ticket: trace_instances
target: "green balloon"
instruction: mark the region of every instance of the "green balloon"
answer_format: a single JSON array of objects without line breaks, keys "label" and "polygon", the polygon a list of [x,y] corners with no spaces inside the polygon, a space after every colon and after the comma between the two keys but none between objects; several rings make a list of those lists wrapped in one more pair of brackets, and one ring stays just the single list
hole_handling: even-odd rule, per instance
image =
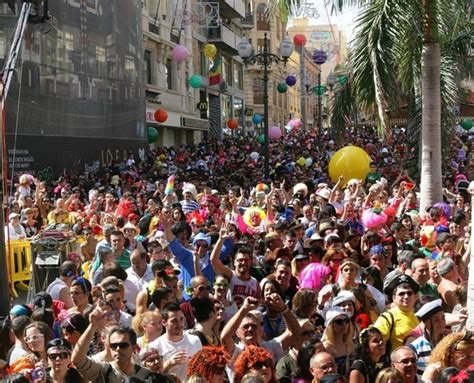
[{"label": "green balloon", "polygon": [[468,131],[472,128],[473,124],[473,123],[472,119],[468,118],[466,118],[462,120],[460,124],[463,129],[467,131]]},{"label": "green balloon", "polygon": [[147,127],[147,139],[149,144],[152,144],[157,140],[158,136],[158,132],[156,128],[152,127]]},{"label": "green balloon", "polygon": [[327,89],[325,85],[321,85],[313,88],[313,90],[314,94],[319,95],[319,96],[324,95]]},{"label": "green balloon", "polygon": [[265,142],[265,137],[263,134],[258,137],[258,141],[260,144],[264,144]]},{"label": "green balloon", "polygon": [[280,83],[277,85],[277,89],[279,93],[283,93],[287,92],[288,88],[287,84],[285,83]]},{"label": "green balloon", "polygon": [[338,81],[340,85],[344,85],[348,80],[348,76],[346,75],[341,75],[337,77],[337,81]]},{"label": "green balloon", "polygon": [[202,78],[200,75],[193,75],[189,80],[189,85],[193,88],[199,88],[201,87],[203,83]]}]

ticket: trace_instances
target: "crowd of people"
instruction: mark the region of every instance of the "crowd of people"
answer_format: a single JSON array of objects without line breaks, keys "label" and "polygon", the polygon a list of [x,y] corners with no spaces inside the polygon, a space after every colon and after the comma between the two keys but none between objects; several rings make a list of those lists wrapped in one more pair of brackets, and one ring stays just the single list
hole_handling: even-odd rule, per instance
[{"label": "crowd of people", "polygon": [[[95,382],[374,383],[465,383],[474,381],[474,335],[466,329],[471,206],[467,187],[472,147],[469,136],[454,135],[444,162],[443,199],[425,211],[419,211],[419,188],[409,164],[416,152],[407,146],[404,129],[395,129],[389,142],[378,138],[374,129],[349,130],[336,144],[327,134],[318,138],[316,132],[293,131],[271,144],[270,177],[264,180],[260,145],[255,137],[242,136],[175,148],[158,148],[140,159],[133,156],[92,173],[62,175],[56,182],[45,182],[25,173],[15,181],[5,233],[10,241],[40,238],[45,229],[83,238],[76,252],[69,252],[59,268],[58,275],[30,302],[14,305],[0,324],[0,375],[5,382]],[[366,179],[329,178],[327,166],[334,152],[350,143],[363,148],[372,160]]]}]

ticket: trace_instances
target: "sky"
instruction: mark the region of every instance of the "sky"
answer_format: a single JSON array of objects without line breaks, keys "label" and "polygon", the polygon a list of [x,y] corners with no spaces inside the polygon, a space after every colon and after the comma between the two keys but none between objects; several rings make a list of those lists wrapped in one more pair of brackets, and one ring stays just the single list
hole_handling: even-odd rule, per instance
[{"label": "sky", "polygon": [[311,18],[310,25],[326,25],[330,23],[337,26],[341,29],[345,31],[348,41],[350,40],[354,32],[355,24],[355,20],[357,16],[358,9],[354,7],[352,8],[348,8],[343,12],[336,15],[331,15],[329,8],[326,13],[326,9],[324,5],[324,0],[308,0],[304,1],[304,2],[309,4],[311,10],[315,9],[320,16],[316,18]]}]

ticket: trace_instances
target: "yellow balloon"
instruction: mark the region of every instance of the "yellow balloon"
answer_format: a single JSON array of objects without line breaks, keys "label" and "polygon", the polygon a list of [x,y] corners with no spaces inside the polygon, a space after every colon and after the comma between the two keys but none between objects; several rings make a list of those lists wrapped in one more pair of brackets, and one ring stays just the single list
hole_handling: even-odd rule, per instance
[{"label": "yellow balloon", "polygon": [[304,157],[300,157],[296,162],[298,165],[303,166],[305,165],[306,161]]},{"label": "yellow balloon", "polygon": [[370,163],[372,160],[368,154],[361,148],[356,146],[346,146],[337,151],[332,157],[329,163],[329,174],[332,181],[336,183],[341,175],[344,177],[341,187],[345,187],[347,182],[352,179],[358,179],[364,181],[370,169]]},{"label": "yellow balloon", "polygon": [[211,58],[211,59],[215,57],[217,53],[217,49],[215,45],[213,44],[206,44],[204,47],[203,51],[206,57]]}]

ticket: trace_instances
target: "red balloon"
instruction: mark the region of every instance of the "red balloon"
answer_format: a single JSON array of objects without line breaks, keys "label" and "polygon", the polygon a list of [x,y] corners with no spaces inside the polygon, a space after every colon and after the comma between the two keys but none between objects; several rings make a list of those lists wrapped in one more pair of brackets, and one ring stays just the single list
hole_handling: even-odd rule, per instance
[{"label": "red balloon", "polygon": [[154,114],[154,117],[157,122],[161,123],[165,122],[168,118],[168,114],[166,110],[162,109],[157,109]]},{"label": "red balloon", "polygon": [[294,42],[295,46],[302,46],[306,44],[307,40],[305,35],[301,34],[296,34],[294,37]]},{"label": "red balloon", "polygon": [[231,129],[237,129],[238,125],[238,124],[237,120],[233,119],[229,119],[227,123],[228,128]]}]

